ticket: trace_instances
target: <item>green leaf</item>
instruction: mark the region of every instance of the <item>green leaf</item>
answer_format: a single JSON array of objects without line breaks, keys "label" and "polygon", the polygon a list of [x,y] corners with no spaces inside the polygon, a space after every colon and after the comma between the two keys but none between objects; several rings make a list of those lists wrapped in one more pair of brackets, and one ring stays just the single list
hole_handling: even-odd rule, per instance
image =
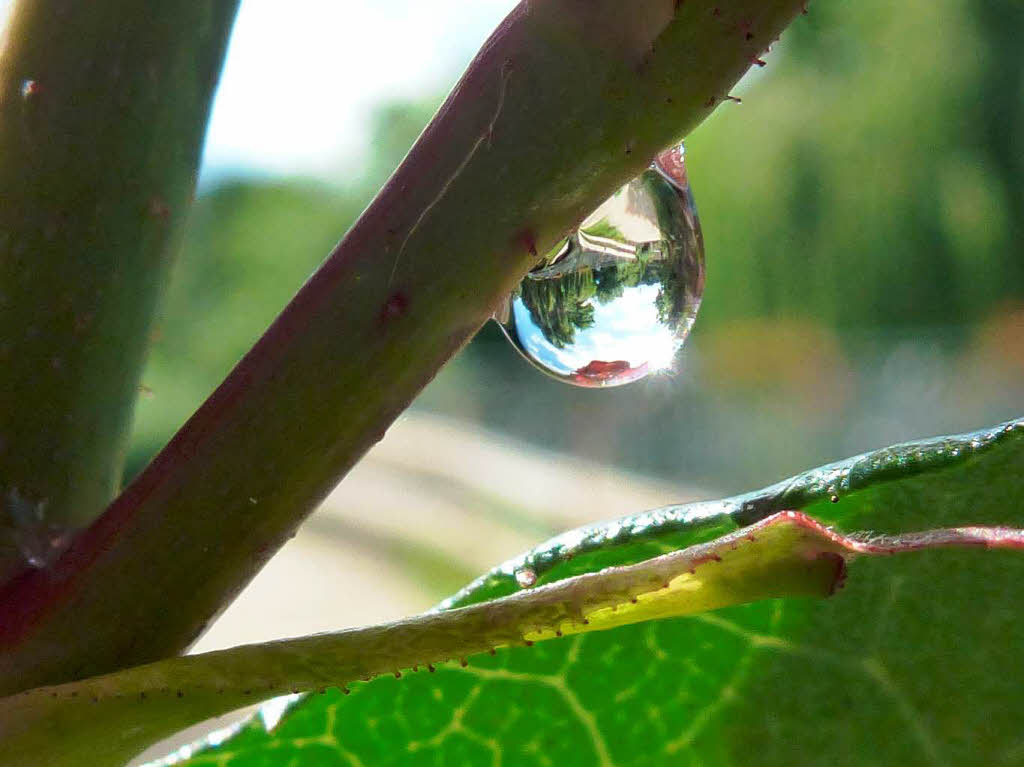
[{"label": "green leaf", "polygon": [[[475,604],[471,601],[527,565],[523,560],[496,572],[460,596],[460,606],[387,625],[172,659],[84,681],[35,690],[0,701],[0,757],[10,762],[117,764],[148,743],[190,723],[290,689],[305,690],[395,672],[392,680],[355,686],[349,703],[309,701],[296,709],[272,739],[253,730],[210,758],[221,762],[238,750],[242,765],[266,748],[296,750],[303,756],[309,743],[325,744],[313,721],[352,723],[338,748],[371,748],[357,758],[364,763],[438,751],[443,762],[469,757],[456,751],[462,738],[530,761],[547,752],[542,742],[570,745],[588,756],[584,763],[618,763],[642,746],[669,758],[695,754],[696,737],[718,721],[717,710],[738,704],[741,682],[755,688],[754,658],[760,651],[834,665],[836,674],[856,669],[899,704],[920,738],[927,730],[892,678],[892,665],[875,653],[852,659],[786,634],[816,613],[799,601],[760,603],[730,617],[719,614],[638,626],[635,622],[682,615],[779,596],[826,596],[841,582],[846,557],[958,546],[1024,549],[1024,531],[985,527],[866,538],[846,538],[798,512],[780,512],[712,541],[626,563]],[[659,533],[707,535],[709,519],[752,517],[797,494],[811,500],[822,492],[849,491],[848,502],[893,487],[905,493],[925,480],[947,493],[945,511],[953,512],[965,486],[978,482],[978,474],[1014,477],[998,461],[1020,456],[1019,430],[1014,423],[979,435],[892,449],[804,475],[764,493],[647,516],[576,533],[573,548],[563,536],[531,557],[528,564],[552,570],[623,549],[636,557],[647,545],[666,545]],[[488,651],[486,655],[397,688],[390,687],[403,670]],[[418,718],[434,716],[427,735],[414,737],[410,728]],[[528,734],[511,725],[524,716],[530,722]],[[397,705],[412,694],[410,711]],[[379,725],[389,734],[372,742]],[[998,484],[983,484],[985,499]],[[538,753],[530,757],[530,732]],[[524,710],[517,701],[537,699]],[[891,562],[879,578],[890,579]],[[242,748],[253,737],[256,750]],[[637,528],[625,539],[621,529]]]},{"label": "green leaf", "polygon": [[[1009,552],[929,551],[897,559],[863,558],[851,563],[849,585],[828,602],[780,598],[695,616],[631,625],[471,658],[467,667],[451,664],[434,673],[379,678],[352,686],[350,697],[333,690],[300,700],[270,734],[256,718],[227,740],[190,758],[189,765],[371,765],[392,764],[567,765],[1020,764],[1024,758],[1019,681],[1024,674],[1019,649],[1024,643],[1018,609],[1024,590],[1024,559]],[[1020,524],[1024,502],[1024,421],[1015,421],[982,432],[897,446],[812,471],[759,492],[719,502],[674,507],[563,535],[480,579],[445,606],[463,605],[515,592],[514,571],[529,565],[544,583],[611,565],[622,565],[707,540],[787,508],[802,509],[842,530],[868,529],[885,534],[957,524]]]}]

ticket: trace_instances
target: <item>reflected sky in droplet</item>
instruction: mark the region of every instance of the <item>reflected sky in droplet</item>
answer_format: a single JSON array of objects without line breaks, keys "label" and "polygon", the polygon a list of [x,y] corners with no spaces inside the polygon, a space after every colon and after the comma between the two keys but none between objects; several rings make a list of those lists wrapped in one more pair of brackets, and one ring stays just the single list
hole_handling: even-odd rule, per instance
[{"label": "reflected sky in droplet", "polygon": [[639,285],[612,303],[603,305],[597,301],[588,302],[594,309],[594,326],[577,331],[575,341],[571,348],[561,349],[550,343],[540,328],[531,321],[528,309],[519,296],[513,300],[513,310],[523,349],[534,359],[553,372],[568,376],[578,370],[580,359],[609,361],[624,360],[634,369],[646,364],[650,373],[672,367],[677,349],[676,335],[666,326],[659,324],[655,302],[659,289],[657,285]]}]

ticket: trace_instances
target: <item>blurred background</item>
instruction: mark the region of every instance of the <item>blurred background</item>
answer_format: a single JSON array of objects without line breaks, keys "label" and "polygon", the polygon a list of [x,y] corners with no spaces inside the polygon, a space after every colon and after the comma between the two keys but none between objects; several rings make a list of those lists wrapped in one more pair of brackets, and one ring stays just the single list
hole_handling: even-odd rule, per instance
[{"label": "blurred background", "polygon": [[[703,307],[675,372],[613,390],[581,390],[547,379],[525,364],[491,323],[434,381],[386,437],[202,641],[200,649],[370,622],[424,609],[480,572],[567,527],[676,502],[751,490],[812,466],[898,441],[990,425],[1024,412],[1024,21],[1024,4],[1013,0],[818,0],[735,90],[744,103],[723,105],[687,140],[687,163],[706,243],[708,278]],[[137,411],[129,473],[137,472],[231,368],[339,239],[400,160],[485,37],[514,3],[510,0],[347,0],[244,0],[214,110],[198,196],[162,313]]]}]

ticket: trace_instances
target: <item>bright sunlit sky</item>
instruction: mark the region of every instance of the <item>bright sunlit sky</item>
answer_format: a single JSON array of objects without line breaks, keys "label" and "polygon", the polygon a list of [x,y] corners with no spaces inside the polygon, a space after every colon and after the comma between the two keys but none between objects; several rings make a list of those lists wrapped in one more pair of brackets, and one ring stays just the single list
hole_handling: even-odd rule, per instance
[{"label": "bright sunlit sky", "polygon": [[368,119],[374,105],[391,99],[418,98],[447,89],[490,32],[515,4],[513,0],[364,0],[242,0],[208,134],[204,166],[206,175],[232,170],[279,173],[298,172],[329,177],[357,164],[367,140]]},{"label": "bright sunlit sky", "polygon": [[[242,0],[209,129],[203,171],[207,180],[227,172],[286,174],[300,173],[332,178],[357,165],[368,138],[368,120],[374,104],[393,99],[424,97],[447,89],[516,0],[320,0]],[[12,0],[0,0],[0,21],[4,18]]]}]

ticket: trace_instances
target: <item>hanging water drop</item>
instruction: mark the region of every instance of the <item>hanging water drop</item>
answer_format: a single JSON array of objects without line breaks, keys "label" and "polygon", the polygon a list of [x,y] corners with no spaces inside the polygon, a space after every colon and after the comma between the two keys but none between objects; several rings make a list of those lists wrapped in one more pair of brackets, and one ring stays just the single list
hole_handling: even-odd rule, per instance
[{"label": "hanging water drop", "polygon": [[671,367],[696,318],[704,286],[704,256],[702,236],[685,169],[682,145],[659,154],[650,167],[611,196],[532,270],[495,317],[514,346],[536,367],[560,380],[585,387],[616,386]]},{"label": "hanging water drop", "polygon": [[537,574],[532,568],[523,568],[515,571],[515,578],[519,586],[523,589],[532,587],[537,582]]},{"label": "hanging water drop", "polygon": [[10,489],[0,500],[0,511],[6,510],[7,521],[11,526],[10,535],[27,563],[34,568],[45,568],[54,563],[71,542],[71,530],[58,527],[46,521],[46,501],[32,501],[15,489]]}]

